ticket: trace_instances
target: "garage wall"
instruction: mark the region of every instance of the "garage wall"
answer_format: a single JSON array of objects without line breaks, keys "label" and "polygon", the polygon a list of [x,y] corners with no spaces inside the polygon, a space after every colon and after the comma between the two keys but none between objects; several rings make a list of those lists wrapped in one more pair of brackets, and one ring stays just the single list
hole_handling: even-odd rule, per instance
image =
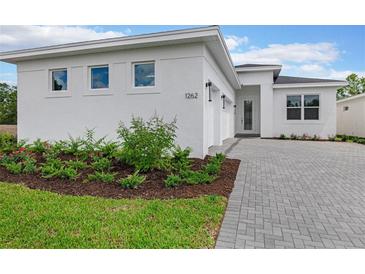
[{"label": "garage wall", "polygon": [[[274,108],[273,117],[274,119],[273,136],[278,137],[282,134],[290,135],[291,134],[295,134],[300,135],[307,134],[311,136],[316,135],[324,139],[336,134],[336,87],[312,87],[310,88],[288,88],[274,89]],[[319,120],[312,121],[310,120],[304,120],[296,121],[292,120],[288,121],[286,118],[286,95],[300,95],[302,94],[319,94],[320,98]]]},{"label": "garage wall", "polygon": [[[188,146],[193,147],[193,157],[204,157],[203,146],[203,102],[205,90],[203,86],[203,61],[205,65],[203,44],[198,44],[187,44],[176,46],[168,46],[83,55],[23,62],[18,65],[18,138],[33,141],[38,138],[52,141],[68,138],[69,134],[75,137],[83,135],[86,128],[95,128],[96,134],[101,137],[107,135],[109,139],[116,139],[115,131],[119,121],[129,124],[132,115],[140,116],[146,119],[157,113],[167,121],[177,118],[177,143],[183,147]],[[137,61],[155,61],[156,67],[156,86],[147,88],[132,88],[132,63]],[[88,66],[109,64],[110,77],[109,81],[110,87],[107,92],[94,92],[89,90],[88,75]],[[55,94],[50,92],[49,69],[68,68],[69,86],[70,93],[66,94]],[[197,92],[199,96],[195,99],[185,99],[185,92]]]},{"label": "garage wall", "polygon": [[[365,137],[365,94],[359,96],[355,96],[354,98],[342,100],[337,102],[337,134],[344,134],[348,135]],[[347,110],[343,109],[347,106]]]},{"label": "garage wall", "polygon": [[[234,116],[235,94],[234,90],[228,81],[209,50],[205,46],[203,64],[204,83],[210,81],[215,85],[216,89],[213,89],[212,93],[211,102],[208,101],[208,88],[205,87],[204,98],[203,97],[204,103],[204,150],[207,154],[209,146],[214,145],[221,145],[224,139],[231,138],[234,136]],[[221,98],[223,94],[226,96],[226,100],[225,109],[223,109],[223,102]],[[211,134],[215,134],[212,138]]]}]

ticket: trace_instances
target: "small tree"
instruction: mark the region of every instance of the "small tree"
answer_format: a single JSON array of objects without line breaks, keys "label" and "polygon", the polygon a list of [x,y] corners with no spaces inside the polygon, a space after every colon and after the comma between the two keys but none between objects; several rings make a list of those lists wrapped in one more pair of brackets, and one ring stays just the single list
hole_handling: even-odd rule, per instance
[{"label": "small tree", "polygon": [[0,83],[0,124],[16,124],[17,122],[17,90],[16,86],[11,86],[5,83]]},{"label": "small tree", "polygon": [[345,78],[347,79],[348,85],[337,90],[337,100],[352,96],[360,94],[365,92],[365,77],[360,77],[354,73]]}]

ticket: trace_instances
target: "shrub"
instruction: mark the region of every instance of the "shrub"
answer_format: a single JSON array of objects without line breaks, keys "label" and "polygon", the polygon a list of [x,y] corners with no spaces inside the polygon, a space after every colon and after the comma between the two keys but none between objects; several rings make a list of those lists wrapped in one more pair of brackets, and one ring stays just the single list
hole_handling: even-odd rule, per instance
[{"label": "shrub", "polygon": [[64,165],[63,167],[61,160],[52,158],[48,158],[46,162],[43,164],[42,165],[40,170],[43,178],[51,178],[56,177],[60,174],[60,170],[63,169]]},{"label": "shrub", "polygon": [[146,176],[143,176],[138,174],[139,172],[137,171],[125,178],[122,178],[120,181],[120,185],[124,188],[134,189],[136,188],[144,182],[146,178]]},{"label": "shrub", "polygon": [[66,166],[74,169],[77,170],[85,169],[87,167],[87,163],[84,162],[79,160],[70,160],[65,162]]},{"label": "shrub", "polygon": [[329,135],[328,138],[328,140],[334,142],[336,140],[336,136],[334,135]]},{"label": "shrub", "polygon": [[58,172],[56,176],[62,179],[65,179],[76,180],[79,175],[75,169],[74,168],[62,166],[60,170]]},{"label": "shrub", "polygon": [[306,140],[310,139],[310,136],[308,134],[304,133],[300,138],[302,140]]},{"label": "shrub", "polygon": [[297,138],[299,137],[295,134],[291,134],[290,137],[290,139],[295,140],[299,139]]},{"label": "shrub", "polygon": [[8,133],[0,133],[0,152],[7,153],[9,153],[16,149],[17,143],[17,141],[15,137]]},{"label": "shrub", "polygon": [[112,142],[105,141],[99,146],[99,150],[102,156],[108,158],[113,158],[116,154],[119,148],[119,146],[117,142]]},{"label": "shrub", "polygon": [[180,149],[182,148],[178,146],[174,149],[173,156],[170,162],[171,168],[173,173],[180,174],[181,172],[189,170],[191,167],[191,161],[189,158],[189,156],[191,152],[191,148]]},{"label": "shrub", "polygon": [[182,178],[180,176],[171,174],[172,175],[167,176],[167,177],[164,181],[166,187],[175,187],[179,185],[183,182]]},{"label": "shrub", "polygon": [[163,159],[171,155],[171,152],[174,146],[174,140],[176,136],[175,132],[176,130],[176,119],[170,123],[165,123],[162,118],[155,116],[145,123],[142,118],[132,118],[131,125],[128,129],[122,122],[117,131],[119,137],[122,141],[123,151],[121,160],[133,166],[138,170],[145,171],[160,167]]},{"label": "shrub", "polygon": [[311,140],[316,141],[320,140],[320,137],[319,136],[315,134],[311,139]]},{"label": "shrub", "polygon": [[200,184],[204,184],[211,183],[216,177],[209,174],[203,171],[185,171],[187,172],[183,172],[182,175],[187,184],[194,185]]},{"label": "shrub", "polygon": [[37,161],[34,159],[30,157],[26,159],[23,163],[23,173],[28,174],[32,174],[36,172],[37,171],[37,167],[36,165]]},{"label": "shrub", "polygon": [[20,163],[12,162],[8,162],[10,163],[6,163],[3,165],[10,173],[15,174],[20,174],[22,171],[22,164]]},{"label": "shrub", "polygon": [[225,159],[225,155],[222,153],[216,153],[216,154],[213,158],[214,161],[219,161],[217,162],[223,163],[224,159]]},{"label": "shrub", "polygon": [[43,142],[39,139],[38,139],[32,143],[29,147],[30,152],[43,153],[49,148],[49,146],[47,142]]},{"label": "shrub", "polygon": [[365,145],[365,138],[359,138],[357,142],[357,143]]},{"label": "shrub", "polygon": [[279,139],[287,139],[287,136],[284,134],[280,134]]},{"label": "shrub", "polygon": [[94,157],[94,161],[95,162],[91,163],[92,168],[97,171],[106,171],[110,170],[112,162],[111,164],[111,161],[109,159],[105,158]]},{"label": "shrub", "polygon": [[204,170],[207,174],[212,175],[218,175],[219,172],[221,167],[221,164],[218,163],[220,162],[212,161],[208,163],[204,168]]},{"label": "shrub", "polygon": [[112,183],[115,179],[116,173],[105,172],[101,171],[102,172],[96,171],[95,170],[94,174],[89,174],[88,176],[88,180],[93,181],[98,181],[106,183]]},{"label": "shrub", "polygon": [[341,137],[340,135],[341,141],[345,142],[349,140],[349,139],[347,135],[342,135]]}]

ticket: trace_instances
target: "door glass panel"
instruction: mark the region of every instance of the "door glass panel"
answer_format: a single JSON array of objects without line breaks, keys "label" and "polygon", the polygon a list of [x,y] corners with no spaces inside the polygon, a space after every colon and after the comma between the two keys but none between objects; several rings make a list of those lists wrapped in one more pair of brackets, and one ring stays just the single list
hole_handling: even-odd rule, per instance
[{"label": "door glass panel", "polygon": [[245,100],[244,103],[244,130],[252,130],[252,100]]}]

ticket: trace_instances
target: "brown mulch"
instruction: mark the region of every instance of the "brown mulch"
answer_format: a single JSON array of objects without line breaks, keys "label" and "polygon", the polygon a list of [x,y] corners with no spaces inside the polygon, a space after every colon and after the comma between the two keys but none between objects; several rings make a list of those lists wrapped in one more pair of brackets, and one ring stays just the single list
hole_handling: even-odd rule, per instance
[{"label": "brown mulch", "polygon": [[[162,199],[179,198],[191,198],[203,195],[220,195],[229,197],[233,187],[240,161],[235,159],[225,159],[223,163],[219,176],[211,184],[197,185],[183,185],[172,188],[165,187],[164,180],[168,174],[162,171],[153,171],[146,173],[146,181],[136,189],[124,189],[117,183],[85,182],[88,173],[93,171],[85,169],[76,181],[72,181],[57,179],[45,179],[40,177],[40,174],[30,175],[21,174],[19,175],[14,175],[8,172],[4,167],[0,167],[0,181],[12,183],[22,184],[32,189],[38,189],[64,194],[79,196],[83,196],[88,195],[109,198],[138,198],[149,199],[158,198]],[[112,172],[118,172],[118,179],[125,177],[134,172],[132,167],[120,165],[113,165]],[[208,161],[208,156],[204,160],[198,159],[193,159],[193,170],[197,170]]]}]

